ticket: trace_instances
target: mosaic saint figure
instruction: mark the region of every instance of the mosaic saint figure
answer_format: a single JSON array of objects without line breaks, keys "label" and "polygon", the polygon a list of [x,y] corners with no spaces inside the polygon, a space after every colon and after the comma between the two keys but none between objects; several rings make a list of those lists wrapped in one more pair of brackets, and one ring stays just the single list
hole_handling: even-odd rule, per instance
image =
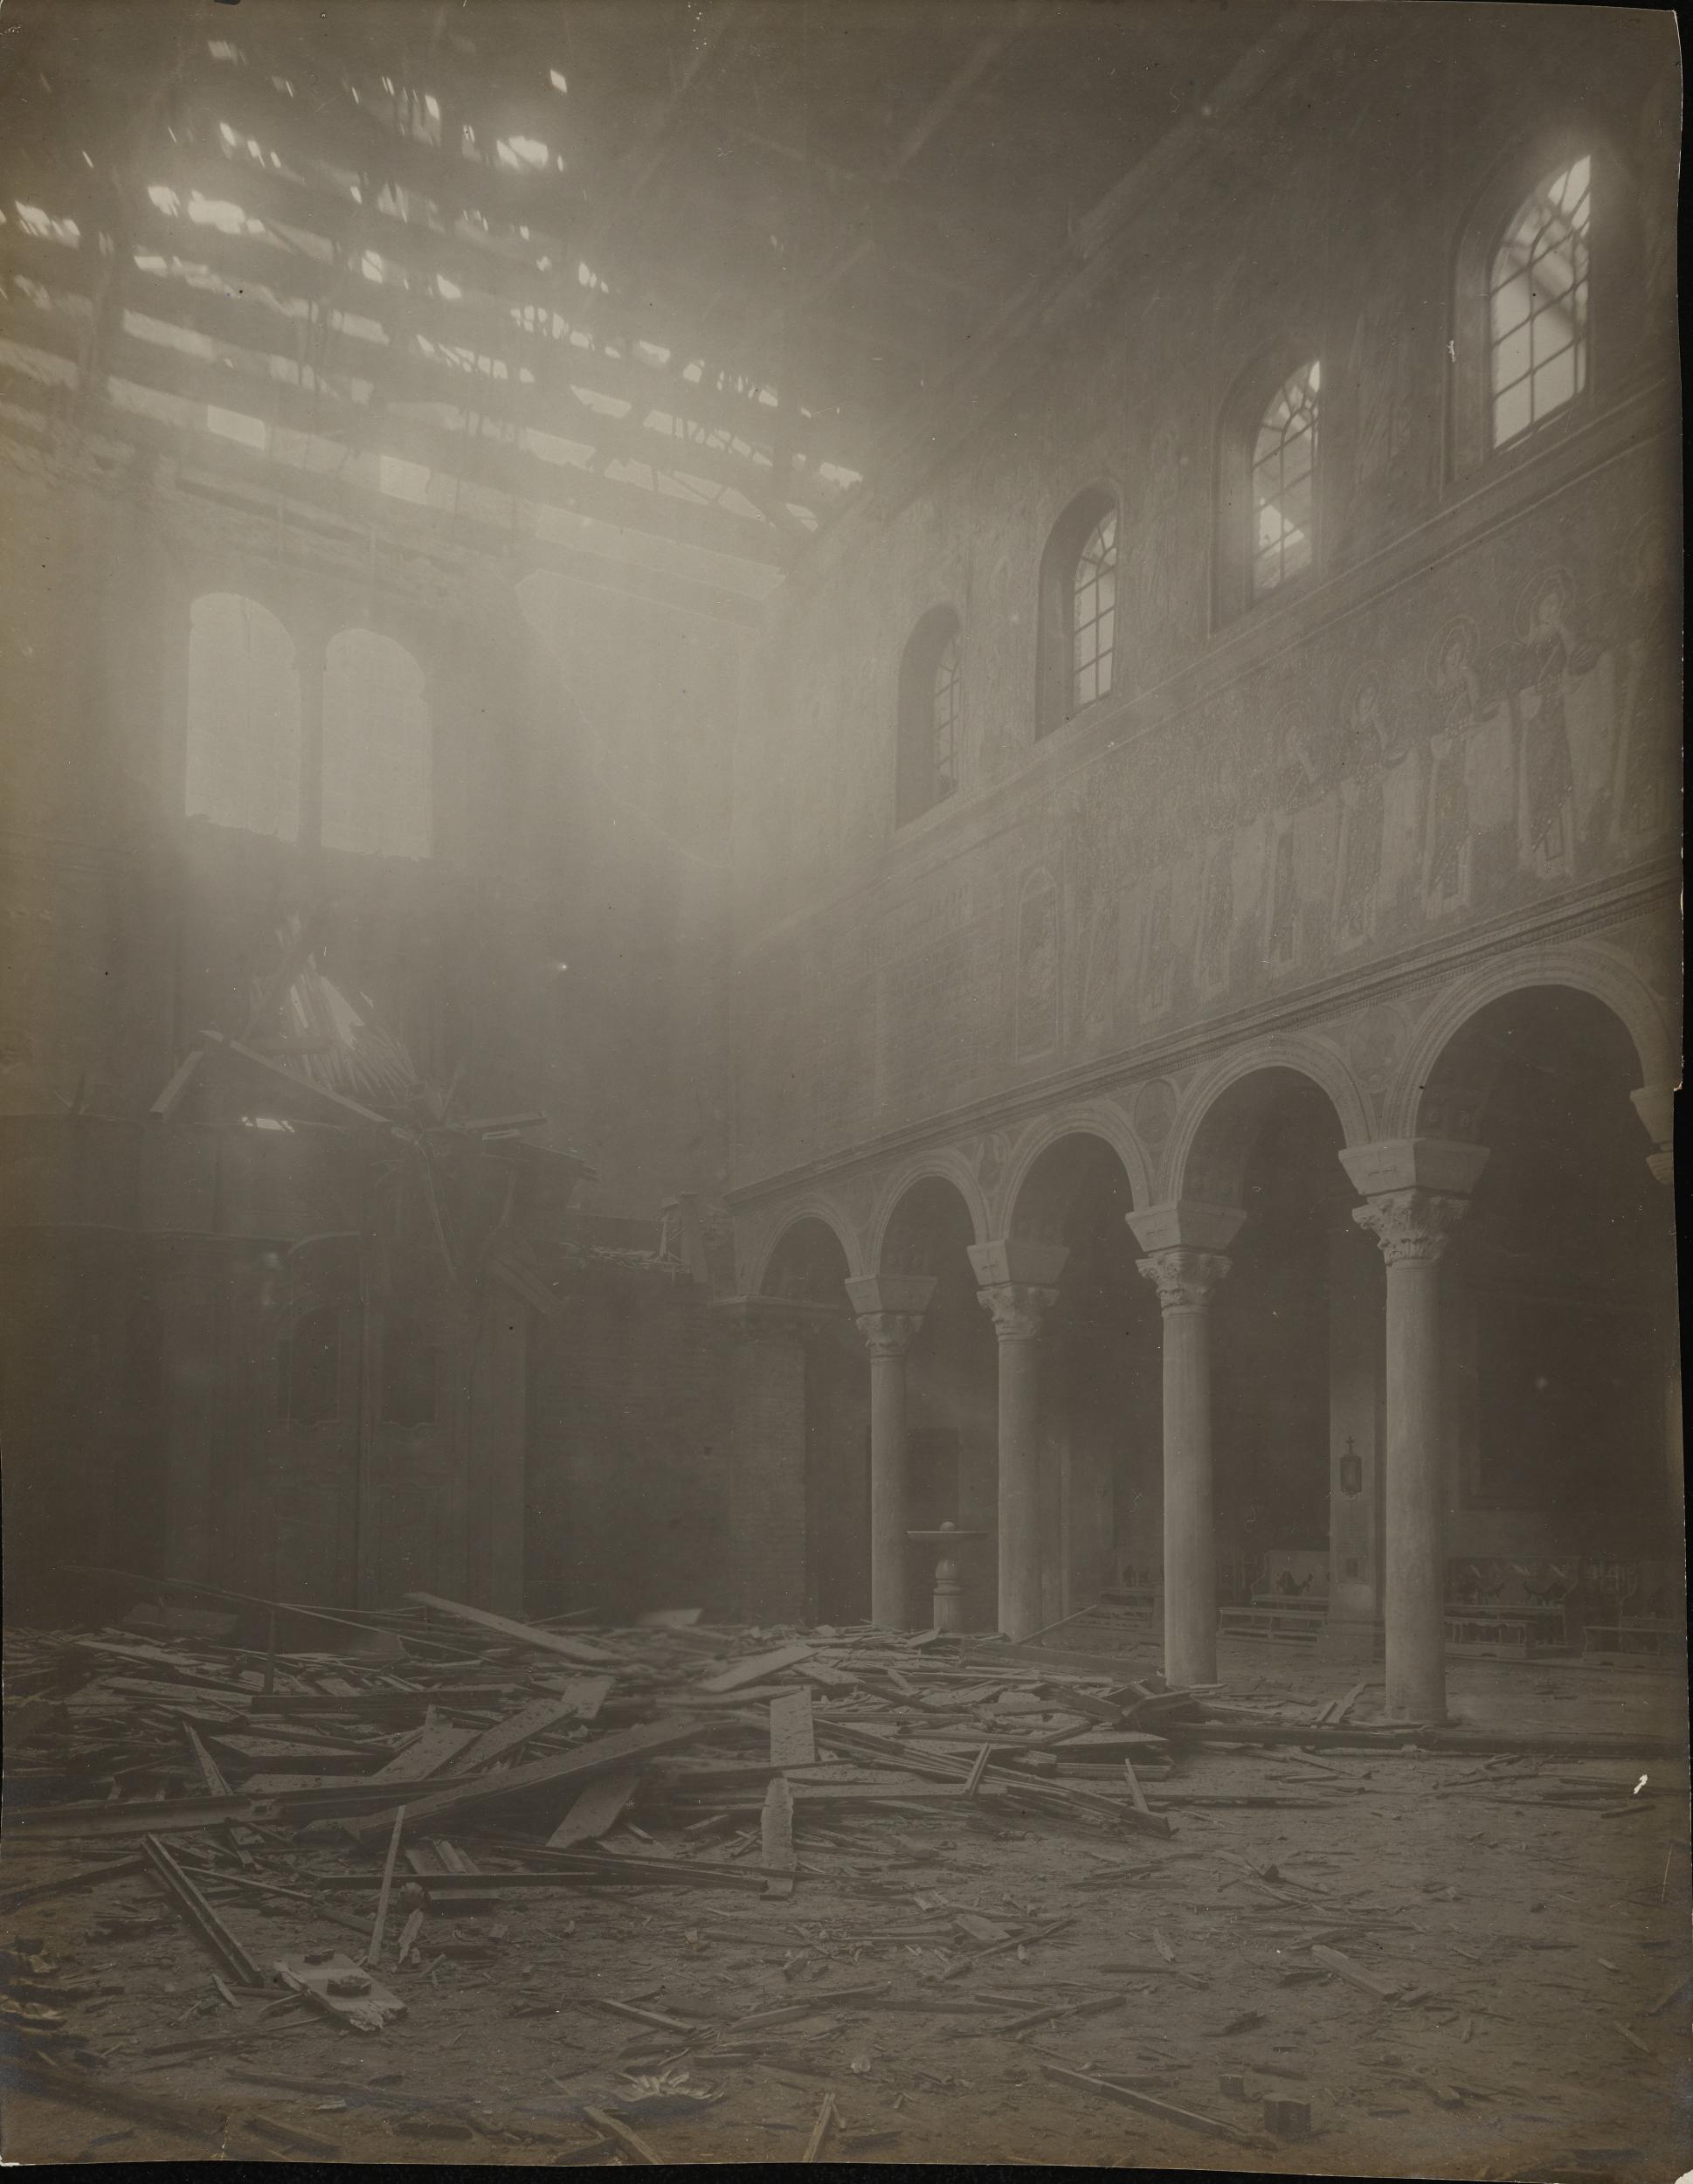
[{"label": "mosaic saint figure", "polygon": [[1371,671],[1358,682],[1342,740],[1342,812],[1335,919],[1337,946],[1354,945],[1372,933],[1382,857],[1384,814],[1381,767],[1388,740],[1378,676]]},{"label": "mosaic saint figure", "polygon": [[1268,954],[1272,967],[1284,967],[1295,962],[1297,906],[1292,829],[1290,826],[1279,829],[1275,842],[1271,892],[1271,913]]},{"label": "mosaic saint figure", "polygon": [[1232,840],[1227,836],[1213,845],[1207,862],[1199,957],[1199,982],[1202,992],[1208,995],[1221,991],[1227,984],[1233,903]]},{"label": "mosaic saint figure", "polygon": [[1635,543],[1629,592],[1622,605],[1623,689],[1613,790],[1614,830],[1626,847],[1640,847],[1668,830],[1674,818],[1674,753],[1676,743],[1677,671],[1681,646],[1668,544],[1661,528],[1648,525]]},{"label": "mosaic saint figure", "polygon": [[1431,745],[1432,775],[1426,832],[1423,887],[1426,906],[1434,916],[1468,902],[1471,819],[1467,776],[1468,741],[1484,716],[1484,700],[1475,659],[1479,638],[1475,624],[1466,616],[1450,625],[1441,639],[1433,671],[1438,724]]},{"label": "mosaic saint figure", "polygon": [[1544,877],[1567,871],[1574,848],[1574,776],[1568,722],[1568,698],[1572,678],[1589,673],[1598,660],[1594,647],[1577,641],[1569,625],[1570,591],[1567,578],[1556,572],[1540,584],[1531,602],[1517,694],[1519,822],[1524,860]]}]

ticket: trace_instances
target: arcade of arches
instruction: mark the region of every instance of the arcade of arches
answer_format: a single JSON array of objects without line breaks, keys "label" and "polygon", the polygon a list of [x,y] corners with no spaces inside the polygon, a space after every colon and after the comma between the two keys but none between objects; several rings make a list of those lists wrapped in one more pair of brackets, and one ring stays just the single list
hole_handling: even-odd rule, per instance
[{"label": "arcade of arches", "polygon": [[1351,1141],[1333,1096],[1309,1073],[1280,1061],[1240,1070],[1193,1117],[1174,1189],[1137,1197],[1123,1154],[1097,1131],[1057,1130],[1015,1181],[997,1227],[943,1165],[900,1189],[872,1252],[821,1207],[782,1227],[753,1294],[739,1299],[737,1532],[750,1532],[766,1607],[814,1620],[984,1630],[1026,1640],[1107,1600],[1153,1616],[1172,1683],[1216,1679],[1219,1630],[1264,1631],[1295,1615],[1335,1657],[1385,1662],[1388,1717],[1441,1718],[1449,1627],[1465,1616],[1557,1610],[1569,1643],[1622,1595],[1645,1614],[1677,1613],[1682,1522],[1680,1401],[1667,1094],[1642,1085],[1640,1053],[1617,1014],[1586,992],[1531,985],[1478,1005],[1441,1047],[1411,1098],[1405,1135]]}]

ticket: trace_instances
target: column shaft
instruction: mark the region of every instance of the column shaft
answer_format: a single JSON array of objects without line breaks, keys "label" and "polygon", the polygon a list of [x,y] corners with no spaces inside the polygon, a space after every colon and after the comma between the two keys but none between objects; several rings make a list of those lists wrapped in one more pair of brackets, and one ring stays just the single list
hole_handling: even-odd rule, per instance
[{"label": "column shaft", "polygon": [[911,1620],[909,1589],[909,1460],[907,1439],[907,1352],[936,1285],[933,1276],[888,1275],[849,1279],[845,1285],[870,1354],[870,1505],[869,1509],[870,1615],[874,1624],[890,1628],[909,1628]]},{"label": "column shaft", "polygon": [[999,1625],[1008,1638],[1022,1638],[1040,1627],[1042,1608],[1039,1453],[1038,1334],[1011,1334],[1002,1326],[999,1335],[999,1491],[998,1545]]},{"label": "column shaft", "polygon": [[1434,1258],[1390,1259],[1386,1271],[1386,1434],[1385,1709],[1389,1718],[1440,1721],[1444,1718],[1444,1469],[1441,1430],[1440,1268]]},{"label": "column shaft", "polygon": [[906,1628],[910,1624],[907,1593],[908,1461],[906,1438],[906,1365],[904,1346],[872,1344],[870,1364],[870,1419],[871,1468],[870,1494],[871,1621],[884,1628]]},{"label": "column shaft", "polygon": [[1172,1687],[1215,1681],[1217,1610],[1210,1376],[1209,1302],[1166,1312],[1164,1319],[1163,1386],[1164,1409],[1164,1644],[1166,1680]]},{"label": "column shaft", "polygon": [[[1385,1704],[1388,1717],[1435,1723],[1445,1719],[1444,1638],[1447,1471],[1443,1434],[1440,1261],[1454,1228],[1467,1209],[1468,1199],[1413,1185],[1373,1194],[1354,1212],[1354,1220],[1377,1235],[1386,1265],[1385,1451],[1386,1525],[1385,1593]],[[1470,1165],[1479,1173],[1482,1154]]]},{"label": "column shaft", "polygon": [[1163,1312],[1162,1365],[1164,1462],[1164,1625],[1165,1682],[1172,1687],[1215,1682],[1217,1662],[1217,1598],[1210,1358],[1210,1298],[1230,1263],[1221,1254],[1172,1246],[1138,1261],[1141,1272],[1156,1284]]}]

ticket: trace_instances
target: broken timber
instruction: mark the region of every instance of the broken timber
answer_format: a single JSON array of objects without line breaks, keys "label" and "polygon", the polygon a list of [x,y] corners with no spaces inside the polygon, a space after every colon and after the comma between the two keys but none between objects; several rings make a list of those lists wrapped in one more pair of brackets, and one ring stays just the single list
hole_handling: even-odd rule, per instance
[{"label": "broken timber", "polygon": [[262,1987],[266,1984],[264,1974],[191,1879],[171,1856],[155,1834],[143,1835],[141,1851],[155,1879],[171,1897],[190,1929],[228,1977],[242,1986]]},{"label": "broken timber", "polygon": [[549,1849],[562,1849],[603,1835],[627,1807],[639,1782],[634,1772],[623,1771],[602,1776],[584,1788],[548,1840]]},{"label": "broken timber", "polygon": [[793,1794],[786,1778],[779,1775],[770,1782],[764,1803],[761,1825],[762,1852],[764,1867],[775,1870],[765,1893],[771,1897],[791,1897],[794,1889]]},{"label": "broken timber", "polygon": [[[413,1823],[439,1813],[508,1797],[556,1783],[574,1784],[620,1770],[627,1761],[686,1743],[706,1733],[709,1724],[703,1721],[671,1717],[618,1732],[561,1754],[549,1755],[484,1779],[460,1783],[410,1801],[407,1814]],[[397,1807],[345,1820],[342,1824],[351,1835],[379,1834],[392,1827]]]},{"label": "broken timber", "polygon": [[405,2004],[341,1952],[323,1951],[297,1958],[278,1959],[276,1968],[285,1983],[321,2011],[360,2032],[377,2032],[405,2013]]},{"label": "broken timber", "polygon": [[588,1641],[570,1637],[422,1591],[411,1591],[404,1596],[409,1601],[517,1644],[549,1653],[573,1662],[591,1665],[612,1664],[617,1656]]},{"label": "broken timber", "polygon": [[1248,2134],[1227,2124],[1195,2111],[1189,2111],[1155,2098],[1125,2084],[1043,2060],[1042,2072],[1061,2082],[1105,2095],[1148,2114],[1238,2145],[1253,2146],[1257,2142]]}]

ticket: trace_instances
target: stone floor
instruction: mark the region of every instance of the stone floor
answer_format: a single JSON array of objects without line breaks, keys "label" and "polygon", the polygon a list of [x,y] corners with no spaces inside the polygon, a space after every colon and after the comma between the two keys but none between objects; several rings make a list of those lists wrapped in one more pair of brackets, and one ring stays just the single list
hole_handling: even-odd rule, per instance
[{"label": "stone floor", "polygon": [[[1127,1834],[1104,1847],[990,1817],[860,1821],[837,1842],[797,1841],[803,1870],[791,1899],[559,1890],[461,1923],[473,1951],[429,1975],[394,1974],[409,2014],[378,2039],[285,2015],[260,2048],[152,2054],[229,2021],[204,2014],[208,1966],[187,1934],[169,1925],[142,1946],[96,1939],[102,1914],[85,1897],[36,1906],[15,1922],[69,1967],[114,1987],[92,2021],[112,2069],[160,2092],[322,2139],[340,2161],[542,2164],[608,2159],[570,2116],[584,2091],[637,2067],[653,2082],[639,2133],[664,2162],[784,2162],[803,2157],[826,2092],[835,2102],[820,2160],[1038,2163],[1404,2176],[1671,2179],[1690,2169],[1689,1783],[1684,1763],[1278,1750],[1198,1753],[1148,1792],[1178,1822],[1169,1841]],[[1668,1670],[1458,1660],[1450,1672],[1455,1720],[1515,1733],[1623,1731],[1686,1741],[1685,1683]],[[265,2158],[251,2135],[213,2145],[13,2095],[5,2118],[5,2158],[31,2162]],[[943,1959],[916,1939],[941,1907],[1068,1924],[953,1980],[926,1978]],[[1357,1676],[1276,1645],[1225,1641],[1220,1673],[1229,1695],[1258,1700],[1337,1693]],[[596,1995],[677,2017],[729,2019],[787,2004],[799,2013],[713,2057],[591,2004]],[[1052,2074],[1052,2066],[1115,2077],[1195,2122],[1121,2105]],[[1066,1999],[1066,1981],[1118,1998],[1110,2009],[1012,2031],[1009,2022]],[[278,1946],[357,1945],[288,1904],[273,1915]],[[1289,2141],[1267,2129],[1266,2096],[1308,2103],[1313,2135]],[[829,1996],[872,1983],[920,2007],[903,2012]],[[1331,1949],[1390,2000],[1332,1970],[1312,1949]],[[992,2001],[993,2016],[935,2011],[936,1999]],[[1612,1791],[1599,1805],[1557,1802],[1579,1783]],[[458,2099],[473,2120],[448,2130],[429,2116]],[[1354,1710],[1362,1721],[1380,1708],[1376,1688]]]}]

